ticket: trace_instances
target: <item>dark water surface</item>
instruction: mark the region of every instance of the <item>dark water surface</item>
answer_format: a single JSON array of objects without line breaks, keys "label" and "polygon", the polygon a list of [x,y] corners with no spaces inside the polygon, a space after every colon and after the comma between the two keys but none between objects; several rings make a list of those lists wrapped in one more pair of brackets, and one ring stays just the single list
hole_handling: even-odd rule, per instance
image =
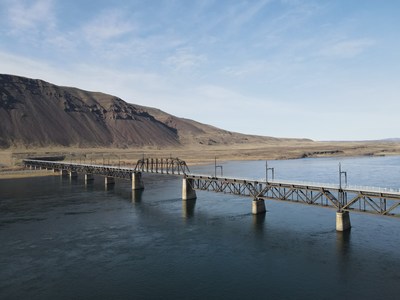
[{"label": "dark water surface", "polygon": [[[159,175],[144,175],[145,191],[133,195],[129,181],[119,180],[113,188],[105,190],[102,177],[96,177],[93,185],[85,186],[82,176],[72,181],[55,177],[0,180],[0,299],[326,299],[400,299],[400,219],[364,214],[351,213],[352,231],[344,234],[335,232],[335,210],[267,200],[267,213],[263,216],[252,216],[251,211],[251,199],[228,195],[197,191],[198,200],[185,202],[181,201],[181,179]],[[400,187],[400,157],[341,159],[343,167],[348,173],[349,183],[396,188]],[[285,161],[272,161],[268,164],[275,169],[277,179],[287,179],[337,183],[337,159],[304,159]],[[265,177],[265,162],[231,162],[223,164],[225,175],[256,178]],[[201,173],[213,174],[213,166],[190,168]]]}]

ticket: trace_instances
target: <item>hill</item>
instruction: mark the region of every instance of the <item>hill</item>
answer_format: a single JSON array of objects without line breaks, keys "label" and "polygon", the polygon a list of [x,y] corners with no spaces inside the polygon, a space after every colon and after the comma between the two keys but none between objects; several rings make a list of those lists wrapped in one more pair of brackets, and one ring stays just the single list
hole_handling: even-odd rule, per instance
[{"label": "hill", "polygon": [[62,87],[40,80],[10,75],[0,74],[0,148],[19,147],[46,147],[51,146],[74,147],[116,147],[120,148],[133,147],[175,147],[199,145],[225,145],[247,143],[264,143],[285,141],[283,139],[246,135],[227,131],[191,120],[177,117],[157,109],[128,103],[118,97],[98,92],[90,92],[71,87]]}]

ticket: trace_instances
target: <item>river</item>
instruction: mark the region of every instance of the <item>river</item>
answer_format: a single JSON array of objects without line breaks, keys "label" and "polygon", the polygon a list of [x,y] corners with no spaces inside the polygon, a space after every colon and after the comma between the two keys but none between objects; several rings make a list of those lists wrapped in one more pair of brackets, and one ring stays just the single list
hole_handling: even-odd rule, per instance
[{"label": "river", "polygon": [[[106,189],[102,177],[96,177],[93,184],[85,185],[82,175],[76,181],[58,176],[0,180],[0,299],[312,299],[400,299],[400,219],[351,212],[351,232],[339,233],[335,230],[335,210],[277,201],[266,201],[267,214],[256,216],[251,215],[251,199],[231,195],[197,191],[197,201],[181,201],[181,178],[144,173],[145,191],[132,194],[130,182],[118,179],[114,187]],[[364,157],[360,158],[319,158],[268,162],[268,166],[275,168],[275,179],[338,183],[338,162],[347,173],[349,184],[396,188],[400,188],[400,157]],[[265,177],[265,161],[247,161],[243,162],[218,162],[223,168],[224,175],[258,179]],[[191,167],[192,172],[214,174],[214,166]]]}]

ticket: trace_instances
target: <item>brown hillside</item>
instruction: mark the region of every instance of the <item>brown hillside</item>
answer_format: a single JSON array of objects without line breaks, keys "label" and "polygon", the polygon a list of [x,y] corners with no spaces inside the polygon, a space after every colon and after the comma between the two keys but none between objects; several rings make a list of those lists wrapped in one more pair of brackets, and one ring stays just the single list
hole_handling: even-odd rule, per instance
[{"label": "brown hillside", "polygon": [[41,147],[50,145],[71,146],[116,146],[120,147],[129,146],[170,146],[179,145],[178,136],[176,130],[158,121],[146,112],[116,97],[100,93],[93,93],[71,88],[61,87],[42,81],[7,75],[0,75],[0,117],[1,121],[0,132],[0,147],[21,146],[37,146]]},{"label": "brown hillside", "polygon": [[227,131],[191,120],[176,117],[154,108],[130,104],[117,97],[97,92],[91,92],[69,87],[57,86],[44,81],[9,75],[0,75],[0,148],[17,147],[43,147],[52,146],[75,147],[161,147],[200,146],[265,143],[280,143],[287,140],[274,138],[240,134]]}]

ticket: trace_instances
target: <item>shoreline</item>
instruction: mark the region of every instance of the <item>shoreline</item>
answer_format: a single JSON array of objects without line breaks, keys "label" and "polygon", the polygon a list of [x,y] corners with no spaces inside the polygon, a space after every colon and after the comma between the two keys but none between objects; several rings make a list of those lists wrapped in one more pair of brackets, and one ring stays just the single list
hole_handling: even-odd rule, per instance
[{"label": "shoreline", "polygon": [[0,171],[0,180],[7,179],[17,179],[21,178],[40,177],[55,176],[59,176],[59,174],[52,171],[46,170],[17,170],[13,171]]},{"label": "shoreline", "polygon": [[[22,167],[18,167],[16,168],[8,168],[4,171],[0,169],[0,180],[5,179],[14,179],[36,177],[60,176],[58,172],[55,172],[51,170],[33,170],[25,169]],[[365,155],[367,154],[359,155],[327,155],[311,157],[284,158],[282,159],[265,159],[253,157],[241,158],[236,158],[230,159],[222,158],[217,160],[218,163],[225,163],[231,161],[260,161],[267,160],[271,161],[276,160],[293,160],[311,158],[315,159],[322,158],[359,158],[363,157],[368,158],[377,157],[400,156],[400,153],[394,153],[396,154]],[[188,167],[195,166],[213,165],[215,160],[213,159],[211,160],[198,160],[187,163]],[[127,164],[125,165],[120,165],[123,167],[129,167],[133,164]]]}]

